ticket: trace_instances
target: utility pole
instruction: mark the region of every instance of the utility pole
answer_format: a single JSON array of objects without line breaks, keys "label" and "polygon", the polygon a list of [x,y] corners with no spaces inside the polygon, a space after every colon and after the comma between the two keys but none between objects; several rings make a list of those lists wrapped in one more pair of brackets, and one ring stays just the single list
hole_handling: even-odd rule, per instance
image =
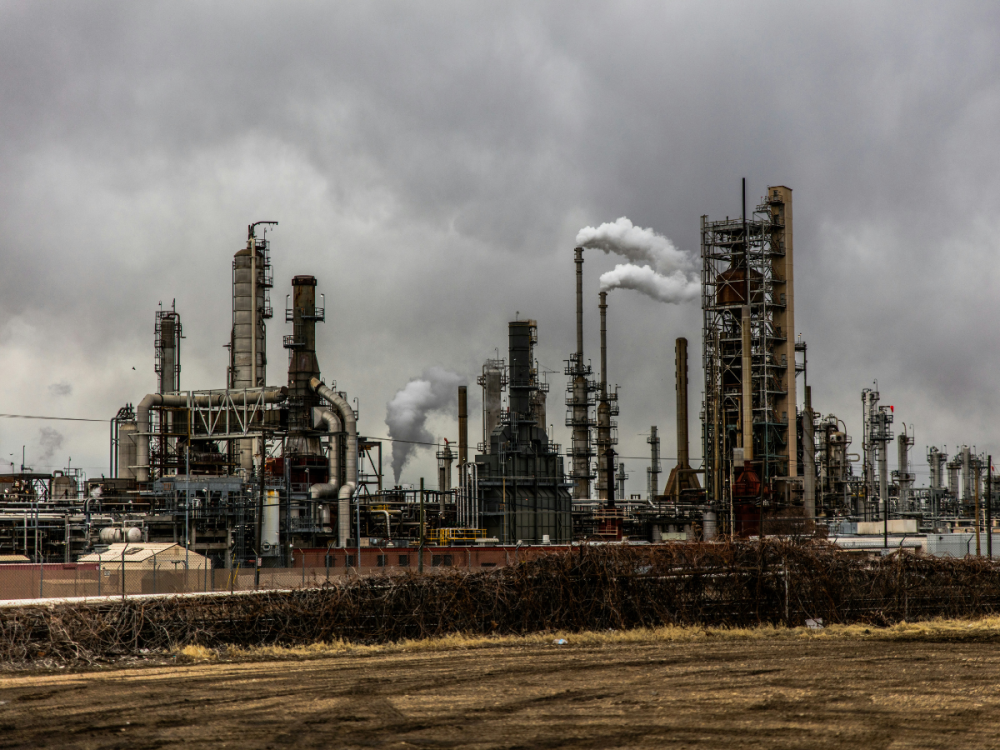
[{"label": "utility pole", "polygon": [[418,555],[418,572],[422,574],[424,567],[424,547],[425,525],[425,503],[424,480],[423,476],[420,480],[419,515],[419,532]]},{"label": "utility pole", "polygon": [[987,554],[992,561],[992,495],[991,491],[992,483],[992,455],[987,455],[987,480],[986,513]]},{"label": "utility pole", "polygon": [[978,465],[979,459],[975,458],[977,466],[974,479],[975,517],[976,549],[976,555],[981,557],[981,544],[980,527],[981,523],[980,510],[980,493],[979,491],[980,477]]}]

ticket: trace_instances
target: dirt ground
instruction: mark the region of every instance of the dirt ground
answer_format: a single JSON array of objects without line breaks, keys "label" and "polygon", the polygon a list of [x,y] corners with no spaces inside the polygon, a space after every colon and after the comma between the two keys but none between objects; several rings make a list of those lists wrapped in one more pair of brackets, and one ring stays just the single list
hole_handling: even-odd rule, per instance
[{"label": "dirt ground", "polygon": [[123,748],[368,748],[688,747],[707,748],[1000,748],[1000,644],[828,639],[788,637],[757,641],[717,640],[589,645],[503,645],[475,649],[344,655],[306,660],[183,664],[71,674],[10,676],[0,679],[0,747]]}]

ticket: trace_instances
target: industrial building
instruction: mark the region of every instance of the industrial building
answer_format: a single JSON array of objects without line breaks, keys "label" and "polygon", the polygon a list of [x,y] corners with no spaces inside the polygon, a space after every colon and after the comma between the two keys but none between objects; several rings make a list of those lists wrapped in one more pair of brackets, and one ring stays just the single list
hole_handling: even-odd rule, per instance
[{"label": "industrial building", "polygon": [[[893,433],[894,408],[882,405],[877,387],[863,389],[861,437],[852,439],[842,418],[814,410],[807,366],[807,348],[795,329],[792,189],[773,185],[756,205],[736,218],[700,219],[703,398],[700,408],[702,460],[690,458],[688,336],[676,336],[672,361],[676,415],[676,458],[661,489],[660,430],[650,425],[646,495],[625,497],[624,468],[617,453],[620,389],[610,381],[615,359],[607,338],[608,293],[595,295],[600,322],[600,370],[596,378],[584,354],[584,248],[574,248],[576,343],[565,359],[566,418],[571,441],[564,452],[547,429],[547,390],[535,357],[539,323],[530,319],[509,321],[507,356],[485,359],[478,382],[482,389],[482,437],[470,461],[468,389],[457,387],[458,440],[442,440],[435,453],[439,468],[434,486],[384,486],[381,441],[358,434],[358,414],[317,351],[316,326],[327,319],[321,280],[307,274],[291,276],[285,309],[287,372],[278,379],[268,361],[266,327],[273,316],[270,295],[275,286],[267,222],[252,223],[232,262],[232,309],[228,365],[215,390],[181,390],[183,326],[177,307],[156,309],[153,322],[156,393],[136,395],[110,418],[108,476],[87,479],[77,469],[45,474],[24,470],[0,476],[0,552],[37,561],[111,560],[123,545],[162,550],[163,558],[209,568],[289,567],[296,555],[338,557],[346,566],[363,547],[400,548],[399,565],[410,565],[406,549],[424,545],[492,547],[604,542],[652,543],[766,534],[828,535],[854,547],[888,543],[891,523],[911,537],[943,537],[922,545],[930,551],[955,547],[942,534],[983,532],[983,546],[992,548],[992,480],[986,456],[967,446],[928,449],[929,487],[917,487],[910,454],[916,442],[912,424]],[[897,441],[897,469],[888,471],[892,440]]]}]

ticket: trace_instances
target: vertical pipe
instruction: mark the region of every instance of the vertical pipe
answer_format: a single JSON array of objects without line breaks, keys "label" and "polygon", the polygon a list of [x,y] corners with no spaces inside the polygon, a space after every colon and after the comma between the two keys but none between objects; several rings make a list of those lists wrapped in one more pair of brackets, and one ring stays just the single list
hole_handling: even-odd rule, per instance
[{"label": "vertical pipe", "polygon": [[253,224],[248,229],[248,247],[251,259],[251,324],[252,328],[251,345],[251,387],[257,387],[257,266]]},{"label": "vertical pipe", "polygon": [[986,507],[985,513],[986,517],[987,549],[987,555],[992,561],[992,491],[992,456],[988,454],[987,459]]},{"label": "vertical pipe", "polygon": [[467,386],[458,386],[458,409],[459,431],[459,471],[461,476],[462,469],[468,462],[468,415],[467,392]]},{"label": "vertical pipe", "polygon": [[742,360],[741,364],[742,374],[742,428],[744,456],[744,462],[747,463],[753,460],[752,388],[751,369],[751,328],[750,305],[744,305],[742,309]]},{"label": "vertical pipe", "polygon": [[981,555],[981,548],[980,525],[981,524],[980,511],[979,478],[978,458],[976,462],[974,478],[975,514],[976,551],[977,557]]},{"label": "vertical pipe", "polygon": [[424,547],[425,525],[425,503],[424,478],[421,476],[420,483],[419,514],[419,531],[418,554],[418,572],[422,574],[424,566]]}]

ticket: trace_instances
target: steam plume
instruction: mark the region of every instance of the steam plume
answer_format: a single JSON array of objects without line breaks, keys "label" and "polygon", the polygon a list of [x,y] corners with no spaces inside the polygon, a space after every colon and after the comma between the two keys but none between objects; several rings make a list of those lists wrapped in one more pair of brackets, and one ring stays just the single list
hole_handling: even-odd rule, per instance
[{"label": "steam plume", "polygon": [[622,217],[611,223],[605,223],[596,228],[587,226],[579,231],[576,240],[578,246],[603,250],[607,254],[613,253],[627,258],[631,263],[617,265],[615,269],[602,275],[600,279],[602,291],[618,288],[634,289],[658,301],[676,304],[696,300],[700,292],[700,282],[696,273],[697,266],[693,255],[679,249],[666,237],[650,229],[635,226],[628,218]]},{"label": "steam plume", "polygon": [[51,459],[54,455],[56,450],[62,447],[64,440],[64,436],[56,429],[49,427],[41,427],[39,442],[44,451],[39,458],[39,462],[43,464]]},{"label": "steam plume", "polygon": [[700,294],[700,285],[698,281],[690,279],[680,270],[668,275],[661,275],[647,265],[640,266],[629,264],[617,264],[614,270],[602,274],[600,278],[601,292],[616,288],[632,289],[640,292],[658,301],[676,304],[696,300]]},{"label": "steam plume", "polygon": [[466,384],[466,379],[457,373],[438,367],[426,369],[420,377],[411,380],[388,402],[386,420],[390,437],[397,441],[413,441],[409,442],[394,442],[392,448],[392,466],[395,484],[398,484],[403,467],[413,454],[417,442],[433,443],[434,437],[425,427],[427,416],[434,411],[457,412],[457,386]]}]

